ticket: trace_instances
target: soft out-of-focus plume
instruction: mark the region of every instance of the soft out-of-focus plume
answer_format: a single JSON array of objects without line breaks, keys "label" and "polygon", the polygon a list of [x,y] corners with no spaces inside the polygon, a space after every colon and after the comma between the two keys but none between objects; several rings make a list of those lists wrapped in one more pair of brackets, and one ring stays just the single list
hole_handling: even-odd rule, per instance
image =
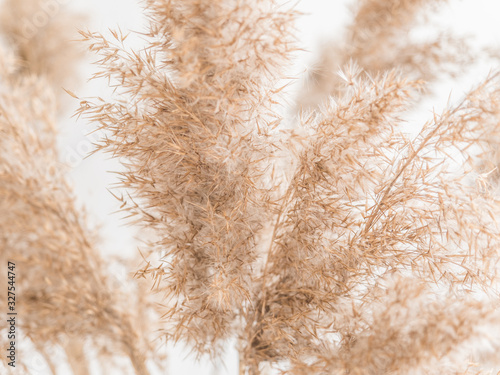
[{"label": "soft out-of-focus plume", "polygon": [[[147,327],[145,331],[141,308],[129,307],[144,302],[137,289],[117,285],[107,266],[107,260],[102,257],[94,240],[97,235],[88,229],[85,211],[77,205],[72,189],[65,176],[66,168],[60,163],[56,145],[57,134],[56,121],[60,89],[59,85],[73,72],[77,61],[73,59],[67,31],[76,18],[62,10],[29,39],[24,37],[15,22],[36,13],[38,3],[34,1],[7,1],[2,7],[2,37],[5,41],[0,53],[0,209],[0,257],[4,266],[1,270],[3,276],[8,260],[16,263],[16,289],[18,320],[17,327],[22,331],[22,341],[29,339],[37,351],[44,357],[51,372],[55,374],[57,366],[50,357],[49,348],[57,346],[63,348],[74,374],[88,375],[90,359],[86,357],[85,342],[113,350],[113,355],[127,356],[137,375],[148,374],[145,361],[152,351]],[[31,355],[18,354],[17,366],[31,373]],[[5,321],[2,326],[2,341],[5,335]],[[1,305],[6,309],[6,300],[2,298]],[[14,21],[13,16],[21,17]]]},{"label": "soft out-of-focus plume", "polygon": [[60,2],[56,0],[3,0],[0,15],[0,31],[4,37],[15,51],[19,62],[17,69],[19,74],[32,74],[38,76],[43,75],[48,82],[55,88],[58,95],[63,92],[61,88],[64,84],[73,79],[76,72],[75,67],[83,55],[83,51],[78,44],[69,42],[77,38],[77,25],[85,19],[83,16],[74,14],[68,15],[66,2]]},{"label": "soft out-of-focus plume", "polygon": [[431,81],[441,74],[454,74],[460,72],[464,65],[472,61],[471,48],[465,39],[442,32],[432,38],[422,41],[417,41],[409,33],[423,24],[429,11],[437,8],[448,1],[410,0],[362,0],[357,2],[352,23],[348,28],[344,40],[332,40],[324,44],[316,61],[305,80],[303,88],[297,100],[298,110],[314,109],[328,100],[328,96],[338,96],[342,86],[342,79],[338,74],[339,68],[352,61],[371,74],[377,74],[394,69],[402,71],[410,78]]},{"label": "soft out-of-focus plume", "polygon": [[142,334],[133,327],[137,318],[127,306],[133,296],[113,289],[110,285],[104,261],[96,250],[95,235],[86,229],[85,213],[76,206],[72,191],[65,179],[64,168],[59,161],[55,145],[56,136],[54,122],[55,97],[48,82],[37,76],[16,74],[12,77],[1,75],[2,83],[0,90],[0,129],[2,133],[0,159],[0,207],[4,213],[0,219],[2,258],[15,262],[19,271],[28,270],[18,281],[18,310],[23,317],[21,327],[26,336],[41,347],[51,344],[65,344],[66,350],[77,349],[76,339],[105,337],[132,358],[138,367],[145,365],[142,350],[147,347],[145,342],[141,344]]},{"label": "soft out-of-focus plume", "polygon": [[487,303],[446,293],[436,294],[421,280],[410,278],[392,277],[388,280],[380,280],[386,285],[373,287],[366,293],[362,295],[363,303],[371,305],[369,309],[358,306],[353,308],[352,315],[344,321],[336,321],[341,332],[340,345],[326,346],[320,349],[319,361],[315,363],[328,373],[337,374],[348,372],[352,374],[379,374],[384,373],[407,374],[456,374],[469,369],[477,369],[474,373],[479,372],[480,367],[469,354],[477,344],[484,334],[484,329],[492,325],[498,326],[499,320],[495,311],[498,307],[498,303]]}]

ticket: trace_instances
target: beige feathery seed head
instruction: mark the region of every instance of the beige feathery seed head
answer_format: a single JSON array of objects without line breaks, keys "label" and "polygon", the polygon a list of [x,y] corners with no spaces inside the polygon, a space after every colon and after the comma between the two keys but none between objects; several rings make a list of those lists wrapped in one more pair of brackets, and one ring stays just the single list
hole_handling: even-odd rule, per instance
[{"label": "beige feathery seed head", "polygon": [[268,192],[260,188],[268,157],[266,135],[275,120],[270,110],[278,77],[276,73],[287,59],[291,46],[287,40],[286,27],[294,14],[277,8],[274,2],[258,1],[251,5],[238,1],[219,1],[211,2],[191,1],[147,1],[150,20],[150,46],[142,52],[127,52],[121,45],[124,38],[116,33],[114,42],[94,33],[82,33],[101,58],[102,71],[97,77],[110,77],[120,84],[118,100],[110,103],[84,102],[81,111],[111,133],[101,147],[126,160],[127,171],[122,174],[122,183],[134,196],[128,207],[132,215],[139,215],[145,225],[157,229],[159,240],[155,246],[163,261],[161,269],[142,271],[152,273],[158,280],[159,289],[171,300],[171,309],[165,313],[167,324],[174,324],[173,339],[185,339],[198,346],[199,351],[216,351],[221,339],[229,337],[237,312],[252,300],[252,266],[256,258],[257,235],[270,215],[265,202]]},{"label": "beige feathery seed head", "polygon": [[[500,117],[494,108],[500,97],[498,75],[491,76],[455,107],[447,110],[426,125],[415,140],[404,139],[398,132],[398,114],[410,104],[409,95],[419,85],[401,79],[392,73],[378,78],[350,80],[349,88],[339,102],[326,109],[310,124],[316,135],[299,157],[299,164],[283,201],[260,287],[262,291],[248,320],[247,336],[243,342],[244,362],[255,372],[260,361],[293,360],[292,373],[346,373],[366,374],[419,372],[434,361],[433,370],[446,362],[444,356],[455,359],[458,366],[467,365],[460,355],[461,343],[479,339],[478,326],[498,325],[495,315],[500,228],[495,220],[499,213],[498,199],[470,183],[475,172],[467,167],[457,173],[457,165],[446,161],[453,153],[466,160],[480,153],[475,146],[498,134]],[[398,288],[403,288],[409,275],[434,288],[441,301],[431,313],[422,311],[417,314],[424,328],[416,328],[424,337],[410,336],[408,346],[413,349],[411,356],[396,334],[412,328],[410,318],[398,316],[397,303],[416,303],[420,292],[399,294],[394,303],[386,299]],[[389,326],[379,315],[371,322],[364,314],[375,314],[380,307],[386,308],[384,317],[402,325],[384,335]],[[391,274],[400,275],[395,284],[387,285],[383,280]]]}]

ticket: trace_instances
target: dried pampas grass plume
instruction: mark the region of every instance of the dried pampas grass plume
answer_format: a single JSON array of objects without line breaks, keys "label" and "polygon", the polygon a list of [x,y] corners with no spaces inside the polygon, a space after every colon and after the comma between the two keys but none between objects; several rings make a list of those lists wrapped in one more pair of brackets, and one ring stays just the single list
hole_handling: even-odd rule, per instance
[{"label": "dried pampas grass plume", "polygon": [[[490,77],[455,107],[447,110],[425,125],[419,136],[412,140],[404,137],[399,129],[401,112],[411,105],[411,96],[421,85],[390,73],[376,78],[359,75],[352,77],[343,97],[303,123],[310,131],[310,144],[298,156],[297,168],[281,204],[274,228],[266,266],[257,286],[261,291],[247,317],[247,336],[242,340],[244,361],[251,373],[257,373],[260,362],[293,361],[292,373],[346,373],[366,374],[419,372],[432,361],[436,362],[436,368],[446,362],[442,357],[453,358],[457,366],[467,367],[469,359],[457,355],[463,342],[476,343],[481,337],[476,326],[499,325],[495,316],[500,228],[495,219],[500,214],[498,200],[487,191],[476,187],[477,173],[470,166],[457,163],[453,159],[472,161],[482,153],[476,146],[499,133],[499,80],[497,75]],[[398,304],[411,304],[419,298],[433,298],[440,295],[442,303],[434,306],[432,316],[421,313],[423,328],[411,328],[413,323],[398,315]],[[393,302],[387,297],[397,288],[412,284],[411,277],[416,277],[431,293],[419,289],[407,296],[400,294]],[[406,345],[394,335],[383,336],[381,331],[390,328],[395,323],[394,332],[409,330],[424,330],[422,339],[413,334]],[[385,319],[372,317],[383,306]],[[405,345],[414,347],[410,357],[404,349]],[[389,276],[397,278],[395,284],[386,284]],[[429,343],[436,339],[436,347]]]},{"label": "dried pampas grass plume", "polygon": [[163,263],[160,268],[142,270],[141,274],[152,273],[158,280],[159,289],[171,303],[165,313],[168,326],[173,324],[173,330],[168,332],[175,340],[184,339],[195,345],[199,351],[217,352],[222,339],[232,336],[239,310],[251,302],[253,265],[258,253],[259,234],[268,217],[267,190],[262,189],[269,147],[266,143],[266,133],[276,124],[271,108],[275,94],[276,73],[284,62],[291,47],[286,36],[287,25],[294,15],[278,8],[275,2],[259,1],[249,4],[238,1],[147,1],[150,20],[149,47],[142,52],[128,52],[121,46],[125,38],[115,32],[113,42],[96,33],[83,33],[84,38],[91,44],[91,50],[100,55],[102,72],[95,77],[105,77],[119,83],[117,100],[112,102],[84,101],[80,112],[98,123],[110,134],[99,147],[126,160],[121,182],[134,198],[128,202],[127,210],[146,226],[156,229],[158,240],[153,246]]}]

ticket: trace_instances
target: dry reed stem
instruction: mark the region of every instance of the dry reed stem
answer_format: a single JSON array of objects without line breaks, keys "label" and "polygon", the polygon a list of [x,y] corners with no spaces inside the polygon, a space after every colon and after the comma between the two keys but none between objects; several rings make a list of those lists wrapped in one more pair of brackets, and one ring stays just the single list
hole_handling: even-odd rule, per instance
[{"label": "dry reed stem", "polygon": [[69,363],[74,375],[90,375],[88,366],[88,362],[85,356],[84,348],[80,338],[71,339],[64,349]]}]

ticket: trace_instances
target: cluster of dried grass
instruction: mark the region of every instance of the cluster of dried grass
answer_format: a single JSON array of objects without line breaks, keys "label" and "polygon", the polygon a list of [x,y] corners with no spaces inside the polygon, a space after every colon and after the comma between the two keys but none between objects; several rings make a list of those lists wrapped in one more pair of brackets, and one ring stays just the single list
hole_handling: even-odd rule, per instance
[{"label": "cluster of dried grass", "polygon": [[[108,80],[114,89],[113,99],[84,99],[78,113],[97,123],[107,134],[98,147],[123,161],[120,183],[129,193],[129,198],[120,197],[129,216],[157,237],[144,247],[149,259],[137,275],[146,277],[163,297],[163,331],[167,340],[188,342],[195,352],[218,356],[229,338],[238,340],[241,374],[260,374],[268,363],[290,374],[477,374],[500,365],[494,353],[499,347],[498,284],[497,267],[500,245],[499,202],[495,196],[500,132],[500,76],[492,74],[456,104],[426,123],[416,137],[402,132],[405,114],[427,87],[423,79],[436,79],[440,63],[447,67],[457,54],[447,52],[443,38],[423,46],[404,45],[401,34],[410,29],[431,2],[420,0],[361,0],[349,32],[349,43],[335,50],[335,59],[325,60],[326,86],[315,86],[297,105],[313,109],[301,117],[300,130],[284,131],[275,104],[280,102],[283,68],[295,47],[291,30],[295,13],[274,0],[256,0],[250,4],[236,0],[146,0],[150,24],[146,49],[127,50],[125,35],[113,31],[112,41],[98,33],[82,32],[92,51],[100,56],[98,79]],[[115,292],[109,287],[104,266],[57,163],[53,122],[54,104],[43,101],[48,85],[41,70],[17,67],[1,57],[1,102],[0,203],[7,215],[1,219],[2,255],[30,266],[23,303],[26,334],[40,347],[56,339],[61,329],[71,330],[71,338],[103,336],[129,356],[138,374],[146,373],[142,349],[151,352],[137,324],[142,320],[123,305],[126,291]],[[71,361],[83,350],[73,341],[67,358]],[[334,77],[332,64],[342,65],[342,73]]]},{"label": "cluster of dried grass", "polygon": [[[500,90],[494,74],[459,103],[425,124],[418,137],[406,137],[401,131],[402,117],[426,84],[418,79],[436,77],[435,67],[456,57],[443,47],[443,39],[424,46],[404,45],[401,34],[410,28],[429,1],[361,1],[350,30],[352,36],[345,48],[335,50],[335,60],[342,64],[353,59],[340,76],[327,81],[329,88],[313,88],[324,104],[301,121],[301,137],[280,131],[273,104],[279,101],[280,67],[293,49],[289,30],[294,14],[274,1],[256,1],[251,5],[229,0],[206,2],[198,0],[171,1],[153,0],[146,2],[150,17],[149,44],[144,51],[126,51],[123,36],[116,34],[113,42],[96,33],[84,33],[103,70],[95,76],[110,79],[117,93],[113,101],[84,101],[80,111],[109,132],[99,147],[126,161],[121,181],[132,197],[126,210],[147,228],[154,228],[159,239],[148,247],[155,256],[139,274],[152,275],[158,291],[165,295],[166,337],[189,342],[196,351],[216,354],[226,338],[235,337],[239,339],[240,373],[257,374],[265,362],[283,366],[289,374],[455,373],[477,371],[470,366],[486,353],[471,351],[484,330],[497,324],[495,291],[500,230],[496,222],[499,206],[479,166],[498,135]],[[286,165],[279,160],[285,155],[290,158]]]}]

